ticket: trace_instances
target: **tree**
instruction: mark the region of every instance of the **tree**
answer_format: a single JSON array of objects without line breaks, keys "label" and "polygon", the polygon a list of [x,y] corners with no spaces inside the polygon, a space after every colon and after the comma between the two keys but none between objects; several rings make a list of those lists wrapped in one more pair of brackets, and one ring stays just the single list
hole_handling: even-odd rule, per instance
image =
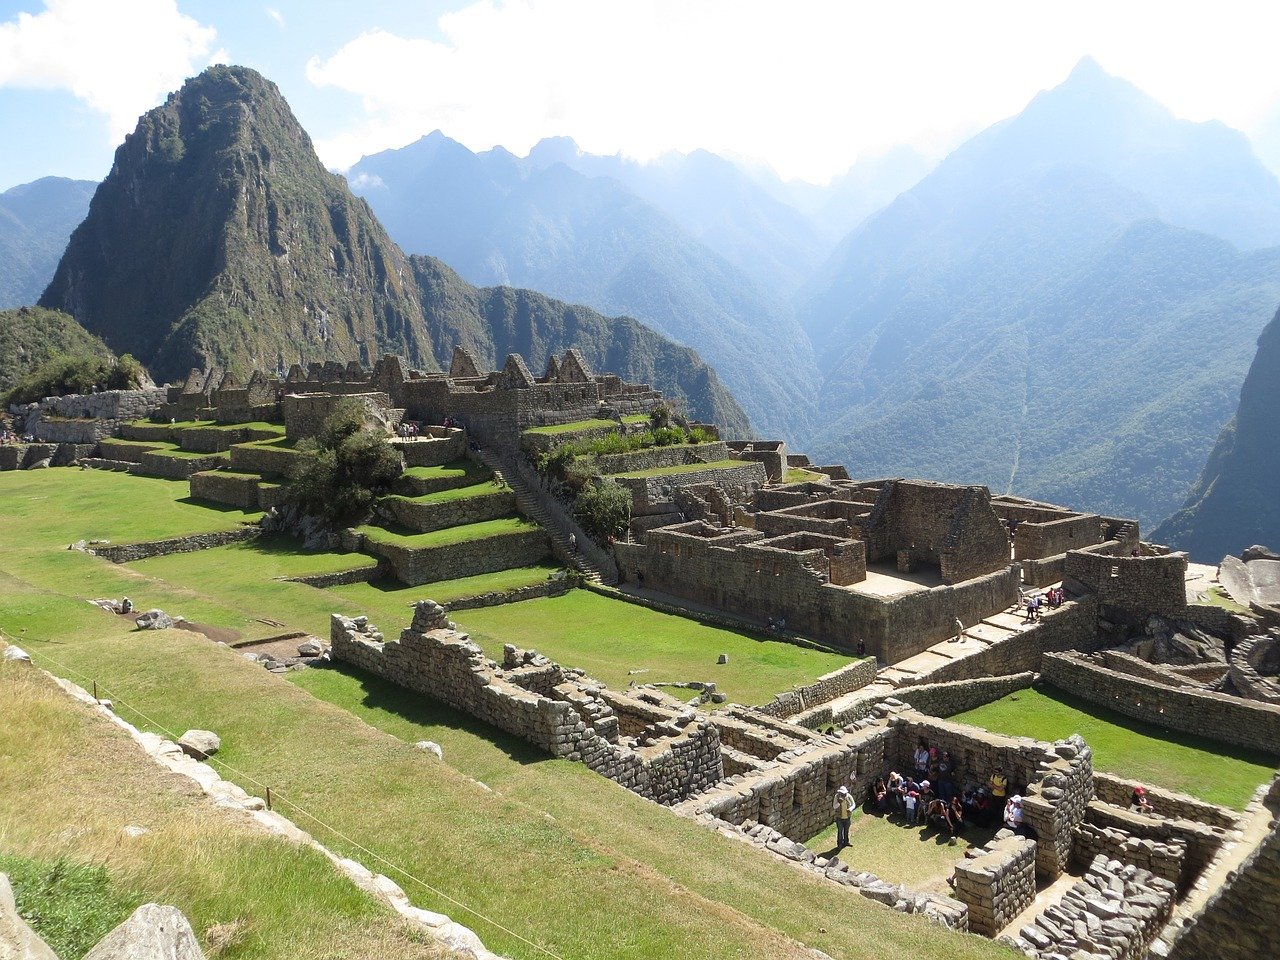
[{"label": "tree", "polygon": [[589,483],[582,488],[574,502],[574,514],[585,530],[597,541],[603,542],[611,538],[625,537],[631,516],[631,497],[629,492],[615,481],[607,479],[599,483]]},{"label": "tree", "polygon": [[387,441],[385,435],[366,426],[366,408],[358,401],[346,398],[339,401],[315,437],[299,444],[299,450],[311,453],[296,472],[290,490],[290,500],[308,514],[321,517],[334,523],[351,522],[367,514],[373,502],[404,470],[400,455]]},{"label": "tree", "polygon": [[106,357],[86,355],[61,355],[52,357],[24,376],[4,398],[6,403],[28,403],[38,401],[46,397],[73,394],[86,394],[101,390],[134,390],[145,380],[146,370],[132,355],[125,354],[117,360]]}]

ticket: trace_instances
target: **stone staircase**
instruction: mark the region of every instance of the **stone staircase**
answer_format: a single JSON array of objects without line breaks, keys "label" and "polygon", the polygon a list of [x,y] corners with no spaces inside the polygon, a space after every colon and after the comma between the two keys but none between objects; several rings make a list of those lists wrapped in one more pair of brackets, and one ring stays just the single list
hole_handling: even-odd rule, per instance
[{"label": "stone staircase", "polygon": [[[550,495],[537,489],[527,481],[516,464],[489,451],[471,449],[467,455],[490,470],[498,480],[504,482],[514,491],[519,512],[540,525],[551,537],[554,554],[576,570],[587,580],[599,584],[613,584],[617,582],[616,573],[591,558],[582,546],[587,534],[579,529],[572,529],[561,511],[554,511],[545,501]],[[575,550],[571,545],[570,535],[576,536],[579,546]]]}]

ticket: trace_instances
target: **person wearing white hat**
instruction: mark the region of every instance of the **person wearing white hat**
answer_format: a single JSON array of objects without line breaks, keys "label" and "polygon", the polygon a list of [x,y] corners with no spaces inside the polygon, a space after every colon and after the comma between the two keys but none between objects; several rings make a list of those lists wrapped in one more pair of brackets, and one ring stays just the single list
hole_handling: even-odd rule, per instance
[{"label": "person wearing white hat", "polygon": [[854,801],[847,786],[842,786],[837,791],[832,805],[836,816],[837,836],[837,848],[843,848],[848,846],[851,817]]}]

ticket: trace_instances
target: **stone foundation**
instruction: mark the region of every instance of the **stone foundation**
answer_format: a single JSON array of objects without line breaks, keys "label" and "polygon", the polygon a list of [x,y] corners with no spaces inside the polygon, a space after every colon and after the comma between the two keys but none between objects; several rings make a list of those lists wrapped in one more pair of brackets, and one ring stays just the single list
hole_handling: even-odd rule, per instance
[{"label": "stone foundation", "polygon": [[971,932],[993,937],[1033,902],[1036,895],[1035,870],[1035,841],[1002,829],[986,847],[969,849],[964,860],[956,866],[954,873],[954,891],[956,898],[968,906],[969,924]]}]

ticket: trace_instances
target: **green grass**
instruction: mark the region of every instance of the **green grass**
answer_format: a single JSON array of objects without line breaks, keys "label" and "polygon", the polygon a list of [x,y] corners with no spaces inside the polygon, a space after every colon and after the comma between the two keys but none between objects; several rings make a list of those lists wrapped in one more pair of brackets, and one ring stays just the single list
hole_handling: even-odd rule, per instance
[{"label": "green grass", "polygon": [[181,459],[192,459],[215,458],[226,461],[230,458],[226,451],[218,452],[206,452],[190,451],[178,449],[159,450],[149,451],[157,456]]},{"label": "green grass", "polygon": [[[527,434],[553,436],[583,431],[610,429],[617,429],[618,421],[594,418],[565,424],[528,428],[523,432]],[[640,420],[648,419],[640,416]]]},{"label": "green grass", "polygon": [[1250,614],[1250,609],[1237,602],[1227,595],[1222,587],[1216,586],[1204,591],[1203,598],[1207,603],[1221,607],[1235,613]]},{"label": "green grass", "polygon": [[7,874],[13,887],[18,911],[35,933],[63,960],[79,960],[108,933],[126,919],[142,902],[136,894],[116,889],[107,870],[103,866],[80,863],[69,859],[43,860],[0,854],[0,873]]},{"label": "green grass", "polygon": [[419,600],[430,599],[443,604],[492,592],[503,592],[541,583],[563,568],[548,563],[504,570],[418,586],[409,587],[394,580],[383,580],[325,588],[324,593],[339,597],[363,611],[378,625],[394,635],[409,624],[411,607]]},{"label": "green grass", "polygon": [[[244,817],[219,808],[162,771],[121,731],[66,696],[39,672],[7,664],[0,667],[0,701],[14,710],[0,727],[0,794],[10,815],[0,819],[0,870],[10,874],[19,910],[62,960],[77,960],[143,902],[171,903],[186,914],[209,958],[332,960],[334,943],[341,943],[343,957],[407,956],[420,960],[440,955],[422,936],[409,933],[395,915],[339,876],[320,852],[263,833]],[[125,834],[125,826],[141,827],[147,832],[136,837]]]},{"label": "green grass", "polygon": [[250,429],[261,431],[269,431],[277,434],[282,438],[286,432],[283,424],[261,421],[227,424],[219,424],[211,422],[206,422],[186,424],[179,424],[178,427],[198,427],[204,429],[213,429],[227,432]]},{"label": "green grass", "polygon": [[492,482],[482,482],[466,486],[452,488],[414,497],[398,495],[392,495],[392,499],[399,499],[422,505],[450,502],[498,493],[509,493],[512,489],[505,484],[496,484]]},{"label": "green grass", "polygon": [[891,883],[905,884],[913,889],[949,893],[947,879],[968,848],[985,844],[995,835],[996,827],[981,829],[971,826],[958,837],[953,846],[950,836],[932,827],[912,826],[894,816],[868,815],[860,809],[855,812],[850,825],[850,845],[842,850],[836,851],[836,829],[834,823],[806,842],[806,846],[817,854],[829,856],[836,853],[855,871],[867,871]]},{"label": "green grass", "polygon": [[114,438],[105,438],[98,443],[103,450],[119,450],[130,451],[139,453],[177,449],[177,445],[167,441],[151,441],[141,440],[137,441]]},{"label": "green grass", "polygon": [[[459,612],[454,618],[492,656],[500,658],[504,642],[535,649],[563,665],[583,668],[590,675],[614,688],[623,689],[631,682],[711,681],[734,702],[755,704],[767,702],[777,693],[813,679],[850,662],[848,657],[720,628],[578,589],[564,596]],[[719,653],[729,654],[729,664],[716,664]]]},{"label": "green grass", "polygon": [[1089,703],[1050,686],[1020,691],[950,719],[1001,733],[1052,741],[1078,732],[1092,748],[1095,769],[1182,793],[1237,810],[1243,810],[1258,785],[1270,779],[1280,757],[1231,746],[1194,735],[1165,730]]},{"label": "green grass", "polygon": [[744,465],[745,461],[733,460],[724,460],[707,463],[697,463],[666,467],[651,468],[646,470],[630,471],[612,475],[616,479],[649,478],[684,474],[710,470],[740,467]]},{"label": "green grass", "polygon": [[424,549],[451,545],[515,533],[521,533],[539,529],[537,524],[517,516],[513,516],[489,521],[461,525],[427,533],[415,533],[411,531],[375,526],[362,526],[356,529],[372,542],[393,545],[411,549]]},{"label": "green grass", "polygon": [[784,473],[783,479],[783,483],[788,484],[804,482],[810,482],[823,481],[828,479],[826,475],[813,471],[801,468],[787,468]]},{"label": "green grass", "polygon": [[427,480],[463,478],[475,478],[476,483],[488,479],[492,473],[486,468],[469,460],[459,460],[441,466],[425,467],[420,466],[410,467],[404,471],[403,476]]}]

